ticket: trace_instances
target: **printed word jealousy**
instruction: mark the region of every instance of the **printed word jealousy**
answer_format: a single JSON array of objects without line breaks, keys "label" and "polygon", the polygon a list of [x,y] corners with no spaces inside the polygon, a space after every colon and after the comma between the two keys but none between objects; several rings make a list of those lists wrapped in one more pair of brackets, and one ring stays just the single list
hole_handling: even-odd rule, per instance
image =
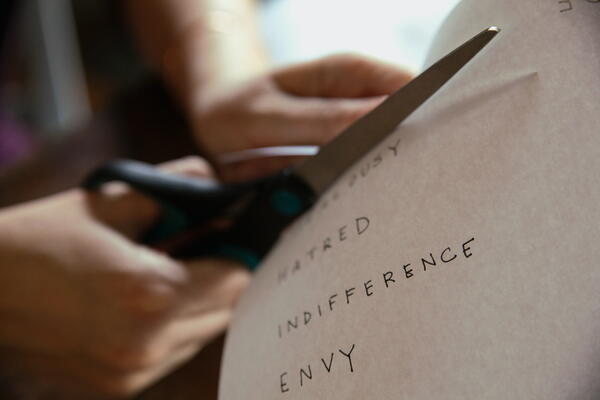
[{"label": "printed word jealousy", "polygon": [[599,4],[600,6],[600,0],[557,0],[560,10],[561,13],[566,13],[570,12],[574,10],[574,5],[578,3],[582,3]]}]

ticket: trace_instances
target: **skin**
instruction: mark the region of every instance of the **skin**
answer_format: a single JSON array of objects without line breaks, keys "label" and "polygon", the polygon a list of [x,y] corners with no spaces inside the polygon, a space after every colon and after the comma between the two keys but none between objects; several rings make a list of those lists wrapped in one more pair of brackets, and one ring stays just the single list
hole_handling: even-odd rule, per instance
[{"label": "skin", "polygon": [[[38,398],[79,399],[123,398],[133,396],[187,360],[227,326],[233,305],[250,280],[247,271],[229,261],[216,259],[176,260],[163,252],[139,244],[139,239],[161,213],[151,200],[121,186],[109,185],[99,195],[74,190],[0,211],[0,364],[12,382],[20,382],[30,391],[40,391]],[[355,55],[340,55],[276,69],[270,66],[256,27],[256,3],[252,0],[127,0],[126,5],[142,51],[176,94],[190,121],[200,148],[213,162],[220,154],[249,148],[276,145],[323,144],[407,82],[411,75],[398,67]],[[228,166],[215,164],[222,178],[235,181],[253,178],[286,166],[291,159],[270,159]],[[171,171],[211,177],[207,164],[195,158],[165,166]]]},{"label": "skin", "polygon": [[[354,55],[336,55],[314,61],[281,68],[225,91],[209,93],[195,107],[192,121],[197,137],[203,148],[208,149],[212,156],[255,147],[296,145],[323,145],[356,120],[380,103],[387,95],[405,84],[410,76],[406,74],[399,74],[396,67]],[[220,168],[224,180],[245,180],[268,174],[288,165],[291,159],[260,159]]]},{"label": "skin", "polygon": [[[178,98],[186,111],[198,143],[204,154],[215,163],[219,154],[257,147],[287,145],[322,145],[411,79],[411,74],[404,69],[372,59],[352,54],[337,55],[277,69],[271,66],[261,40],[257,25],[257,3],[253,0],[129,0],[128,7],[134,29],[147,59],[162,75]],[[273,172],[291,161],[290,160],[259,160],[243,165],[215,165],[225,180],[244,180]]]},{"label": "skin", "polygon": [[[232,306],[249,281],[248,271],[231,261],[216,259],[177,260],[136,242],[139,237],[157,218],[159,211],[152,201],[123,187],[112,185],[99,194],[87,194],[79,190],[74,190],[0,211],[0,283],[0,359],[13,380],[26,382],[29,388],[46,388],[43,398],[84,398],[88,399],[119,398],[135,394],[191,357],[209,341],[224,330],[230,318]],[[210,177],[208,165],[197,159],[187,159],[166,167],[172,170]]]}]

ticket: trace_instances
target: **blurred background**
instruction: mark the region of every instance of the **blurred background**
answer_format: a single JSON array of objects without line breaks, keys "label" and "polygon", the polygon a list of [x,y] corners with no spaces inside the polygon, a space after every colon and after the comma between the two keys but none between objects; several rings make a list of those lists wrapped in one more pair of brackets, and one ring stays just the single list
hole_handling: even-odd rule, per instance
[{"label": "blurred background", "polygon": [[274,61],[279,64],[310,59],[337,52],[350,51],[368,55],[405,66],[414,71],[419,71],[422,67],[430,43],[441,22],[460,0],[431,0],[427,1],[393,0],[273,0],[262,3],[262,20],[264,35]]},{"label": "blurred background", "polygon": [[[181,143],[153,148],[160,140],[153,141],[151,131],[160,136],[160,130],[186,131],[185,123],[156,77],[145,67],[135,47],[119,2],[90,0],[24,0],[0,2],[0,183],[0,206],[65,188],[76,183],[83,171],[115,154],[116,147],[128,156],[156,162],[179,156],[174,148],[186,145],[183,133]],[[420,71],[428,47],[441,22],[459,0],[432,0],[425,2],[402,0],[266,0],[261,3],[261,22],[266,43],[275,65],[310,59],[337,52],[358,52],[404,65],[416,72]]]}]

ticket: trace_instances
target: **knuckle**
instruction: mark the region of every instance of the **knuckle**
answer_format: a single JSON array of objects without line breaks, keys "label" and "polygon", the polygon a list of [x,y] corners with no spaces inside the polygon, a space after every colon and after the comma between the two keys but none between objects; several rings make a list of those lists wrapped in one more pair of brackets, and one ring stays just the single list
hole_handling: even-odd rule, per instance
[{"label": "knuckle", "polygon": [[250,276],[247,271],[239,270],[234,271],[230,272],[223,282],[221,288],[224,295],[224,302],[229,305],[234,304],[239,298],[250,282]]},{"label": "knuckle", "polygon": [[341,109],[336,112],[333,112],[321,119],[322,129],[324,133],[324,137],[323,139],[327,141],[342,130],[352,122],[352,118],[349,115],[347,111]]},{"label": "knuckle", "polygon": [[173,306],[176,299],[175,289],[168,283],[155,278],[137,277],[131,277],[122,281],[117,301],[119,306],[126,315],[126,317],[137,321],[142,320],[153,321],[163,318]]},{"label": "knuckle", "polygon": [[141,346],[143,347],[132,348],[125,351],[121,354],[119,362],[120,366],[128,370],[137,371],[147,369],[159,364],[164,357],[165,353],[159,346]]},{"label": "knuckle", "polygon": [[250,282],[250,275],[247,271],[243,270],[238,270],[231,274],[229,278],[229,287],[230,291],[234,294],[236,298],[246,289]]},{"label": "knuckle", "polygon": [[212,176],[212,170],[208,162],[199,156],[194,155],[190,155],[178,159],[161,164],[160,168],[166,172],[176,174],[189,174],[201,176]]},{"label": "knuckle", "polygon": [[367,105],[363,108],[354,108],[347,111],[344,120],[347,124],[349,124],[355,121],[364,115],[372,108],[370,105]]},{"label": "knuckle", "polygon": [[206,319],[206,322],[203,328],[197,337],[201,338],[202,343],[206,343],[211,341],[214,338],[226,330],[228,325],[229,325],[232,317],[232,312],[230,308],[222,308],[211,311],[210,317]]},{"label": "knuckle", "polygon": [[106,393],[109,397],[117,399],[125,399],[129,398],[136,393],[142,389],[135,376],[129,375],[124,375],[112,379],[102,384],[101,390]]},{"label": "knuckle", "polygon": [[337,112],[332,115],[330,119],[328,128],[332,133],[336,134],[363,116],[373,107],[368,103],[356,103],[349,101],[341,100]]},{"label": "knuckle", "polygon": [[212,170],[208,162],[204,159],[196,155],[190,155],[185,157],[180,160],[183,166],[186,167],[191,168],[208,173]]},{"label": "knuckle", "polygon": [[112,369],[124,373],[120,376],[124,376],[146,370],[160,364],[162,360],[166,357],[166,351],[161,345],[146,345],[139,345],[123,347],[114,347],[108,351],[104,358],[107,365]]}]

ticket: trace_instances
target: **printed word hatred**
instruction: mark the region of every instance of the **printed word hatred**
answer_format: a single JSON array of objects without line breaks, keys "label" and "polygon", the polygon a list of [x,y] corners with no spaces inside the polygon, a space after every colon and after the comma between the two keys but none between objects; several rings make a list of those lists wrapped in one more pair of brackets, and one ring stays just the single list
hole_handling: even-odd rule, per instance
[{"label": "printed word hatred", "polygon": [[340,245],[353,236],[359,236],[364,234],[370,227],[370,218],[363,216],[354,219],[351,223],[341,225],[330,234],[312,245],[302,256],[295,259],[292,265],[283,268],[279,270],[277,275],[278,283],[280,283],[287,279],[289,276],[297,273],[303,268],[312,262],[320,255],[331,250]]},{"label": "printed word hatred", "polygon": [[[398,157],[401,142],[400,139],[394,138],[389,141],[376,152],[372,158],[365,160],[348,173],[348,177],[344,183],[336,184],[328,194],[320,199],[317,206],[305,213],[302,219],[304,225],[310,224],[313,219],[321,211],[333,206],[349,193],[360,186],[360,182],[367,179],[372,174],[387,167],[394,165],[389,161]],[[341,225],[336,232],[332,232],[330,236],[323,239],[321,243],[316,243],[301,256],[293,259],[290,265],[285,266],[277,272],[277,282],[280,284],[289,279],[302,269],[315,260],[316,257],[333,247],[333,244],[339,244],[348,238],[355,232],[350,222],[348,225]],[[360,235],[369,227],[369,220],[365,217],[361,217],[356,220],[357,233]],[[357,224],[365,224],[363,228]]]}]

